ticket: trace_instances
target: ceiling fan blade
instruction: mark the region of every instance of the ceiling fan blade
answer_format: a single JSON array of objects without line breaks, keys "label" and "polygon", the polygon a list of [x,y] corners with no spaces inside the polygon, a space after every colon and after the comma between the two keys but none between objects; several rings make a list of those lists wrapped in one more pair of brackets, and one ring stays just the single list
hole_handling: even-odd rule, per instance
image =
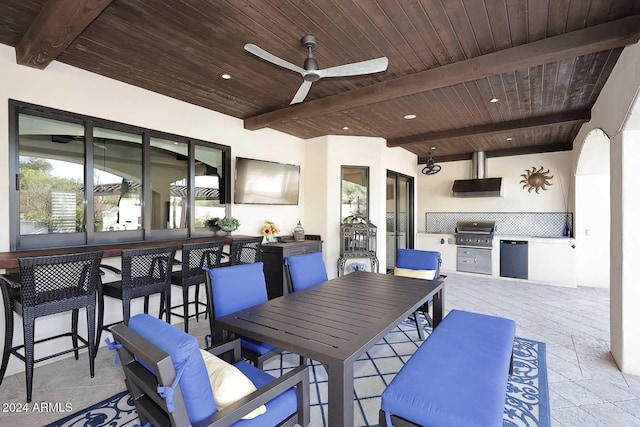
[{"label": "ceiling fan blade", "polygon": [[302,102],[306,97],[308,93],[310,90],[312,83],[311,81],[303,81],[303,82],[296,93],[294,97],[290,103],[290,105]]},{"label": "ceiling fan blade", "polygon": [[258,57],[274,64],[298,73],[304,76],[306,70],[274,55],[253,44],[245,44],[244,49],[248,52]]},{"label": "ceiling fan blade", "polygon": [[335,77],[352,76],[373,73],[384,71],[387,69],[388,63],[388,57],[381,57],[379,58],[353,63],[338,66],[319,70],[316,72],[322,77]]}]

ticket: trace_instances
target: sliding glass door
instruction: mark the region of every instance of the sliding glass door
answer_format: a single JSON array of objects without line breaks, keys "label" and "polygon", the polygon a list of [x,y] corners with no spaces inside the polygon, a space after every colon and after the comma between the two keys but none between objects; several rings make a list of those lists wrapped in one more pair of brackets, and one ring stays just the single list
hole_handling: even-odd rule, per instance
[{"label": "sliding glass door", "polygon": [[387,247],[386,266],[387,270],[392,270],[395,266],[397,248],[413,248],[414,224],[413,212],[414,188],[413,178],[399,173],[387,170],[386,196],[386,231]]}]

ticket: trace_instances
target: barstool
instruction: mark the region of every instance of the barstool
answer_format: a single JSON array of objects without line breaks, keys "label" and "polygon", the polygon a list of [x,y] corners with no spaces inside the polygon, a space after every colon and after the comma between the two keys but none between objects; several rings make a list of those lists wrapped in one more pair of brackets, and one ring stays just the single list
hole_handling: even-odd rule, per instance
[{"label": "barstool", "polygon": [[[31,402],[34,364],[46,360],[71,352],[79,359],[79,349],[88,348],[89,353],[90,375],[94,378],[95,338],[95,316],[96,294],[99,284],[99,269],[102,251],[63,255],[18,258],[20,275],[19,279],[6,276],[0,276],[5,307],[5,342],[2,361],[0,368],[0,385],[4,377],[8,364],[9,356],[13,354],[25,363],[27,402]],[[70,332],[34,341],[36,318],[68,311],[72,311],[72,323]],[[35,360],[33,345],[69,335],[72,340],[72,348]],[[23,317],[24,344],[12,347],[13,329],[13,311]],[[87,339],[80,336],[77,330],[79,309],[86,308],[87,318]],[[24,355],[18,352],[24,347]],[[84,344],[79,347],[78,340]]]},{"label": "barstool", "polygon": [[[148,313],[148,296],[158,293],[164,294],[166,306],[170,308],[171,278],[172,267],[177,246],[159,247],[122,250],[122,271],[104,265],[100,267],[110,269],[121,274],[121,280],[102,284],[98,300],[98,344],[100,341],[103,329],[109,331],[111,326],[120,323],[127,325],[130,317],[130,306],[133,299],[141,297],[145,297],[144,313]],[[105,295],[122,301],[123,321],[104,325],[104,299]],[[170,324],[170,310],[166,310],[166,321]],[[160,312],[164,311],[161,305]]]},{"label": "barstool", "polygon": [[[200,312],[199,307],[204,307],[203,314],[207,314],[207,304],[199,301],[199,295],[200,285],[205,283],[205,272],[203,268],[215,268],[219,267],[225,242],[222,240],[202,243],[198,243],[184,244],[182,248],[182,255],[181,270],[173,272],[171,276],[171,284],[182,287],[183,303],[170,308],[173,309],[183,306],[183,313],[181,314],[172,311],[171,314],[180,317],[184,319],[184,331],[188,333],[188,322],[190,317],[195,317],[198,322]],[[194,301],[189,301],[189,288],[195,285],[195,297]],[[165,306],[164,301],[164,294],[161,294],[161,308],[160,317],[161,317]],[[195,314],[189,315],[189,304],[195,305]]]}]

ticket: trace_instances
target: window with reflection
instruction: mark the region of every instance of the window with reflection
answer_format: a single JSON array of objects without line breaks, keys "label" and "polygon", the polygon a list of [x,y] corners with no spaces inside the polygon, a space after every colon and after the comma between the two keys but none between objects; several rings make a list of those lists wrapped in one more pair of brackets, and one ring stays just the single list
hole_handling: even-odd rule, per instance
[{"label": "window with reflection", "polygon": [[18,145],[19,167],[19,235],[27,235],[61,233],[76,233],[84,230],[84,160],[85,154],[84,129],[82,125],[20,114],[19,118]]},{"label": "window with reflection", "polygon": [[94,228],[95,232],[134,230],[140,230],[142,225],[142,203],[143,199],[142,188],[142,136],[134,134],[101,128],[94,128],[93,135],[93,173],[94,181],[93,190]]},{"label": "window with reflection", "polygon": [[151,149],[151,201],[151,229],[187,229],[187,197],[188,185],[187,178],[189,174],[188,169],[188,144],[180,142],[151,137],[150,141]]},{"label": "window with reflection", "polygon": [[9,174],[10,250],[18,250],[142,241],[147,239],[213,236],[211,221],[229,215],[229,200],[231,149],[227,146],[35,105],[9,100]]},{"label": "window with reflection", "polygon": [[206,146],[196,145],[195,150],[195,227],[200,228],[211,227],[217,218],[223,218],[226,214],[225,206],[222,200],[224,200],[224,188],[221,177],[223,172],[223,154],[222,150]]},{"label": "window with reflection", "polygon": [[368,219],[368,199],[369,193],[368,189],[369,183],[369,168],[360,166],[342,166],[341,171],[341,219],[343,223],[345,218],[357,216]]}]

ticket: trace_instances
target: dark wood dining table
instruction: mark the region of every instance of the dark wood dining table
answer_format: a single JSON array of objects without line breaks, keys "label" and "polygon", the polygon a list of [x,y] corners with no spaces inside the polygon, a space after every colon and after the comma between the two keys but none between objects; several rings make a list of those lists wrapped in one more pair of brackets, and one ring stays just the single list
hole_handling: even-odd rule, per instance
[{"label": "dark wood dining table", "polygon": [[215,319],[215,337],[219,342],[238,334],[265,342],[324,364],[328,372],[328,425],[332,427],[352,426],[354,422],[354,362],[418,308],[433,298],[433,326],[437,327],[443,317],[444,301],[444,281],[433,281],[367,272],[355,272],[328,281],[310,288],[276,298],[262,304]]}]

